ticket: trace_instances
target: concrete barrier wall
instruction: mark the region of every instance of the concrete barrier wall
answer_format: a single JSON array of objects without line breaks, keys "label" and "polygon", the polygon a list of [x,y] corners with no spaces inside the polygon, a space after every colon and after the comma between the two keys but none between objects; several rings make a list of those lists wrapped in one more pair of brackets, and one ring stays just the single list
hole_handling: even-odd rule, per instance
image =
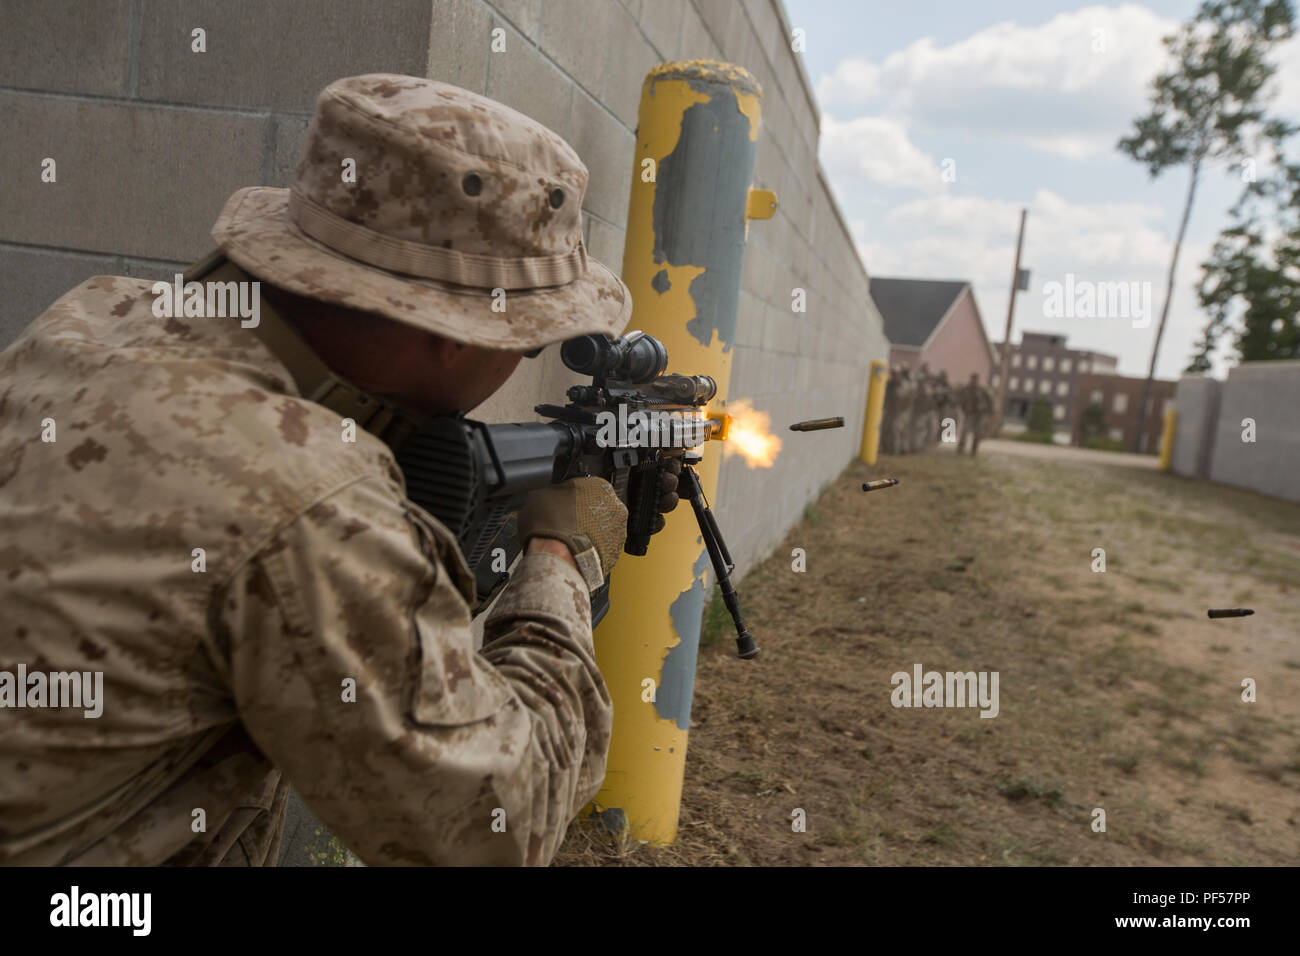
[{"label": "concrete barrier wall", "polygon": [[[1226,383],[1197,377],[1186,378],[1179,382],[1177,394],[1178,421],[1172,469],[1177,473],[1230,484],[1293,501],[1300,500],[1300,376],[1300,361],[1252,362],[1231,369]],[[1248,439],[1253,422],[1253,441]]]},{"label": "concrete barrier wall", "polygon": [[1214,431],[1221,394],[1221,382],[1208,376],[1184,377],[1177,385],[1175,395],[1177,415],[1171,470],[1175,473],[1191,477],[1208,477],[1209,455],[1213,445]]},{"label": "concrete barrier wall", "polygon": [[[1213,480],[1244,487],[1289,500],[1300,502],[1300,361],[1250,363],[1233,368],[1224,384],[1208,477]],[[1249,418],[1255,422],[1254,442],[1243,441],[1243,421]]]},{"label": "concrete barrier wall", "polygon": [[[5,30],[0,33],[0,107],[6,117],[6,148],[0,152],[0,348],[67,289],[95,273],[167,278],[212,247],[207,231],[227,196],[242,185],[287,185],[319,90],[338,76],[377,71],[426,75],[485,93],[538,119],[568,139],[592,173],[583,216],[588,248],[595,257],[621,270],[637,111],[643,75],[659,61],[712,56],[744,65],[764,89],[763,127],[757,151],[755,185],[776,190],[781,204],[775,219],[750,224],[730,392],[769,412],[786,445],[774,469],[753,471],[736,459],[724,464],[715,508],[742,572],[764,557],[859,447],[869,363],[888,352],[880,318],[869,299],[867,275],[816,159],[819,118],[807,76],[789,44],[790,26],[778,0],[317,0],[98,0],[5,0]],[[543,395],[555,402],[576,379],[549,353],[522,368],[477,414],[491,421],[529,419]],[[802,435],[784,430],[790,421],[839,414],[847,419],[843,430]],[[57,182],[40,182],[44,158],[56,160]],[[806,290],[807,312],[790,310],[794,288]],[[192,30],[204,29],[206,52],[192,51]],[[503,30],[506,50],[492,53],[491,37]]]}]

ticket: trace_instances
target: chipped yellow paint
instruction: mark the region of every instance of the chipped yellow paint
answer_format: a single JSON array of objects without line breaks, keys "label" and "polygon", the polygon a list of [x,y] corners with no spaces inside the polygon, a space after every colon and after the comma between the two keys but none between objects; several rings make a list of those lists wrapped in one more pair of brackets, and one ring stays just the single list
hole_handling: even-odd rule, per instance
[{"label": "chipped yellow paint", "polygon": [[[681,642],[670,616],[671,604],[698,583],[694,565],[705,554],[690,505],[684,502],[669,517],[665,529],[653,537],[646,556],[622,555],[611,577],[611,609],[595,634],[596,657],[613,699],[615,718],[605,781],[593,804],[597,810],[622,809],[630,837],[659,845],[675,840],[689,732],[660,717],[654,703],[643,701],[643,681],[650,677],[658,687],[667,653]],[[690,80],[706,79],[753,89],[744,108],[753,130],[759,120],[758,85],[744,69],[712,60],[661,64],[649,72],[642,88],[622,276],[632,294],[634,307],[629,329],[640,329],[659,338],[667,348],[671,372],[712,375],[718,383],[718,394],[708,411],[711,417],[723,416],[732,362],[715,329],[708,345],[703,344],[686,329],[697,313],[689,287],[706,267],[689,264],[675,266],[654,261],[653,205],[657,184],[641,181],[643,160],[653,158],[656,167],[677,148],[685,111],[710,97],[691,86]],[[707,443],[698,471],[707,498],[716,493],[722,447]],[[658,272],[665,272],[669,286],[661,295],[651,283]]]},{"label": "chipped yellow paint", "polygon": [[740,110],[750,121],[750,140],[757,142],[761,118],[761,104],[758,96],[744,92],[737,88],[732,88]]}]

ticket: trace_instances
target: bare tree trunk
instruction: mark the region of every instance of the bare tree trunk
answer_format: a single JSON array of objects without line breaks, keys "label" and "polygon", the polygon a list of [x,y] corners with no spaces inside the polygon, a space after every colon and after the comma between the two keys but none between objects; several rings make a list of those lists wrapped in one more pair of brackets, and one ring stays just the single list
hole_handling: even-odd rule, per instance
[{"label": "bare tree trunk", "polygon": [[1160,347],[1171,303],[1177,265],[1182,244],[1188,224],[1199,180],[1200,158],[1193,160],[1190,181],[1183,214],[1172,255],[1169,271],[1165,298],[1151,357],[1148,374],[1144,385],[1135,434],[1133,450],[1136,454],[1141,452],[1147,419],[1150,394]]}]

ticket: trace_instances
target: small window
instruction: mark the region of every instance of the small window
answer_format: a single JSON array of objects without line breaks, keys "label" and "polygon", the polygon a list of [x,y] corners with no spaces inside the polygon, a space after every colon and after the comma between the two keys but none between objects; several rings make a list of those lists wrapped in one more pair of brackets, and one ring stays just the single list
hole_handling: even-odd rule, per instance
[{"label": "small window", "polygon": [[1095,390],[1091,392],[1089,402],[1101,405],[1104,400],[1104,396],[1101,390]]},{"label": "small window", "polygon": [[1031,377],[1026,377],[1023,386],[1023,390],[1027,393],[1032,394],[1034,387],[1034,381]]},{"label": "small window", "polygon": [[1071,370],[1072,360],[1068,358],[1063,358],[1061,362],[1061,367],[1060,369],[1062,373],[1069,373]]},{"label": "small window", "polygon": [[1032,370],[1037,367],[1037,356],[1033,355],[1029,355],[1026,359],[1026,368]]},{"label": "small window", "polygon": [[1115,413],[1123,413],[1127,410],[1128,404],[1128,395],[1124,392],[1117,392],[1114,397],[1112,409]]},{"label": "small window", "polygon": [[1054,357],[1048,356],[1043,359],[1043,370],[1047,372],[1053,371],[1055,367],[1055,362]]},{"label": "small window", "polygon": [[1017,391],[1019,386],[1019,379],[1015,376],[1011,376],[1008,380],[1008,385],[1009,391]]},{"label": "small window", "polygon": [[1018,352],[1013,354],[1012,359],[1012,367],[1016,368],[1020,367],[1021,363],[1021,356]]},{"label": "small window", "polygon": [[1068,394],[1069,390],[1069,383],[1066,381],[1060,381],[1057,385],[1057,395],[1062,397]]},{"label": "small window", "polygon": [[1052,385],[1051,380],[1046,378],[1040,381],[1040,393],[1045,395],[1050,394]]},{"label": "small window", "polygon": [[1113,441],[1122,442],[1124,439],[1124,434],[1122,429],[1116,427],[1109,430],[1109,436]]},{"label": "small window", "polygon": [[993,373],[990,379],[990,387],[995,388],[998,386],[999,379],[999,375],[997,373]]},{"label": "small window", "polygon": [[1058,403],[1054,405],[1054,417],[1055,421],[1064,421],[1066,414],[1066,405]]},{"label": "small window", "polygon": [[1087,362],[1082,359],[1079,364],[1078,369],[1079,374],[1087,374],[1089,371],[1089,366]]}]

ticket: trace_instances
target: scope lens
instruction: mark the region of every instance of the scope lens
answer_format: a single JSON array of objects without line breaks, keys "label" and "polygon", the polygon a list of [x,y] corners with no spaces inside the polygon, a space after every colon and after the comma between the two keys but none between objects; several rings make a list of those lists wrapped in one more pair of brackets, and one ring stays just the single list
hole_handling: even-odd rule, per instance
[{"label": "scope lens", "polygon": [[561,360],[566,367],[578,373],[593,376],[602,371],[605,364],[604,359],[612,346],[604,336],[590,334],[573,338],[564,342],[561,348]]}]

